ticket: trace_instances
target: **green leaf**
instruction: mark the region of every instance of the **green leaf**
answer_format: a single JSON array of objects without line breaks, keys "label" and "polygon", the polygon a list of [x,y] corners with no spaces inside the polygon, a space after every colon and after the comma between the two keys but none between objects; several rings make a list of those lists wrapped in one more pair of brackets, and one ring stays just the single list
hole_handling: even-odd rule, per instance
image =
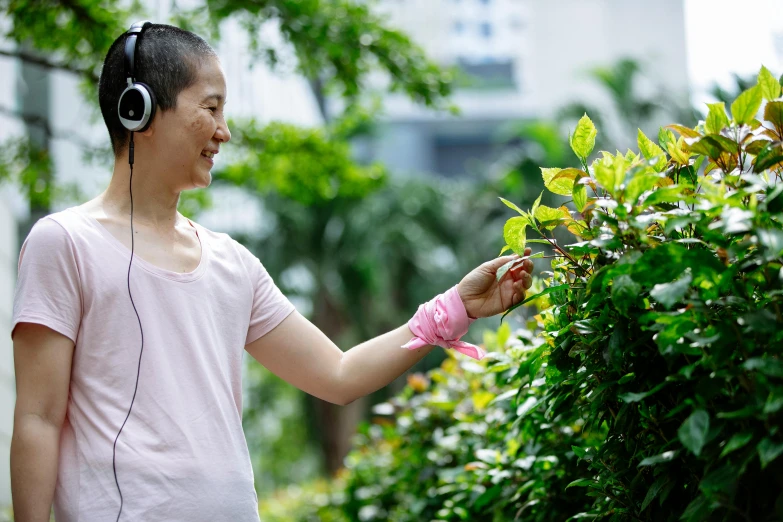
[{"label": "green leaf", "polygon": [[512,209],[516,211],[521,215],[525,214],[517,205],[501,197],[499,199],[507,206]]},{"label": "green leaf", "polygon": [[775,413],[780,410],[783,406],[783,394],[775,396],[775,391],[771,391],[764,406],[763,414],[770,414]]},{"label": "green leaf", "polygon": [[762,469],[763,469],[770,463],[783,453],[783,443],[776,443],[768,438],[764,438],[757,446],[757,451],[759,455]]},{"label": "green leaf", "polygon": [[769,358],[752,358],[745,361],[742,365],[743,368],[750,371],[758,371],[768,376],[783,378],[783,364],[780,360]]},{"label": "green leaf", "polygon": [[512,251],[522,256],[524,255],[525,245],[526,239],[525,234],[525,230],[529,223],[528,217],[524,216],[509,218],[505,224],[503,233],[505,241]]},{"label": "green leaf", "polygon": [[697,409],[691,414],[681,426],[678,431],[678,437],[682,444],[698,457],[705,443],[709,429],[709,415],[704,409]]},{"label": "green leaf", "polygon": [[525,304],[542,296],[547,295],[556,291],[569,289],[570,285],[567,283],[562,284],[547,288],[543,291],[537,294],[528,297],[523,301],[513,306],[506,311],[501,318],[501,323],[505,316],[507,315],[516,308]]},{"label": "green leaf", "polygon": [[622,400],[627,403],[638,402],[652,395],[660,390],[669,383],[666,381],[660,383],[650,390],[645,392],[637,393],[627,393],[617,396]]},{"label": "green leaf", "polygon": [[496,272],[496,280],[499,282],[508,271],[515,266],[523,263],[525,259],[523,256],[519,258],[513,259],[509,261],[500,267]]},{"label": "green leaf", "polygon": [[586,113],[579,121],[573,134],[570,138],[570,145],[575,154],[584,161],[591,153],[595,145],[595,140],[597,135],[597,131],[593,123]]},{"label": "green leaf", "polygon": [[474,507],[479,510],[496,498],[504,489],[504,486],[501,482],[483,492],[474,502]]},{"label": "green leaf", "polygon": [[668,475],[664,474],[659,477],[652,485],[649,489],[642,504],[640,511],[644,511],[647,507],[655,498],[663,487],[670,479]]},{"label": "green leaf", "polygon": [[628,309],[635,303],[641,290],[641,286],[636,282],[626,273],[615,278],[612,283],[611,295],[613,304],[624,314],[628,314]]},{"label": "green leaf", "polygon": [[753,120],[761,105],[763,99],[761,90],[758,86],[754,86],[741,93],[731,105],[731,111],[735,122],[739,124],[748,124]]},{"label": "green leaf", "polygon": [[582,479],[578,479],[571,482],[567,485],[565,489],[567,489],[571,487],[584,487],[589,486],[596,483],[593,479],[583,478]]},{"label": "green leaf", "polygon": [[643,156],[648,160],[652,160],[657,157],[657,161],[654,167],[657,172],[661,172],[667,163],[666,155],[662,149],[648,138],[642,131],[641,129],[638,129],[637,138],[637,143]]},{"label": "green leaf", "polygon": [[735,433],[729,441],[724,447],[719,457],[722,458],[730,453],[743,447],[753,439],[753,433]]},{"label": "green leaf", "polygon": [[783,131],[783,101],[770,101],[765,107],[764,118],[775,126],[779,133]]},{"label": "green leaf", "polygon": [[654,456],[648,457],[644,459],[639,463],[637,467],[648,466],[653,466],[658,464],[672,461],[678,454],[680,450],[671,450]]},{"label": "green leaf", "polygon": [[719,102],[717,103],[707,104],[709,110],[707,118],[705,122],[705,129],[708,134],[718,134],[730,124],[728,116],[726,113],[724,102]]},{"label": "green leaf", "polygon": [[635,374],[636,373],[632,372],[625,375],[621,378],[619,379],[618,384],[621,385],[628,383],[635,379]]},{"label": "green leaf", "polygon": [[709,503],[703,495],[700,495],[693,500],[686,508],[680,517],[680,520],[687,522],[701,522],[705,520],[708,512],[709,512]]},{"label": "green leaf", "polygon": [[735,465],[727,464],[717,469],[713,470],[702,479],[699,485],[700,489],[705,492],[724,492],[728,493],[732,491],[737,483],[739,471]]},{"label": "green leaf", "polygon": [[761,69],[759,73],[757,83],[761,91],[763,98],[767,100],[772,100],[780,96],[781,90],[781,85],[768,69],[762,65]]},{"label": "green leaf", "polygon": [[676,139],[671,131],[662,127],[659,129],[658,140],[660,147],[664,150],[668,150],[669,146],[676,143]]},{"label": "green leaf", "polygon": [[650,292],[651,297],[663,305],[668,311],[676,304],[680,302],[688,290],[693,279],[691,274],[687,271],[678,279],[670,283],[656,284]]},{"label": "green leaf", "polygon": [[759,173],[779,163],[783,162],[783,142],[779,141],[770,142],[762,149],[758,153],[755,160],[753,171]]},{"label": "green leaf", "polygon": [[587,203],[587,194],[585,185],[578,183],[578,180],[575,180],[573,187],[572,196],[574,204],[576,208],[580,213],[585,211],[584,210]]}]

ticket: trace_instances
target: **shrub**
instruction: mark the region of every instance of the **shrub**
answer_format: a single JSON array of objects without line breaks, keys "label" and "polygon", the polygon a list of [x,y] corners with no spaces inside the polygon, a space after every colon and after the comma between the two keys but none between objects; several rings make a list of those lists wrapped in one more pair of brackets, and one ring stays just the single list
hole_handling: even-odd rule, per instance
[{"label": "shrub", "polygon": [[[508,249],[521,253],[529,242],[543,243],[552,249],[551,271],[543,272],[524,304],[538,309],[531,328],[511,336],[507,326],[484,337],[489,356],[478,362],[451,356],[429,375],[412,374],[404,393],[374,410],[383,416],[361,426],[354,451],[346,458],[346,470],[318,513],[341,512],[350,520],[420,521],[424,520],[551,521],[587,518],[606,520],[766,521],[783,519],[783,360],[783,182],[783,101],[780,83],[763,67],[756,84],[739,95],[726,114],[725,103],[710,104],[707,118],[694,128],[672,125],[660,130],[657,144],[638,131],[639,153],[603,153],[588,165],[597,130],[585,114],[569,140],[582,168],[541,169],[547,189],[570,200],[557,209],[535,203],[529,213],[504,200],[517,214],[503,228]],[[568,229],[578,241],[561,247],[552,234],[559,227]],[[538,237],[526,240],[528,228]]]}]

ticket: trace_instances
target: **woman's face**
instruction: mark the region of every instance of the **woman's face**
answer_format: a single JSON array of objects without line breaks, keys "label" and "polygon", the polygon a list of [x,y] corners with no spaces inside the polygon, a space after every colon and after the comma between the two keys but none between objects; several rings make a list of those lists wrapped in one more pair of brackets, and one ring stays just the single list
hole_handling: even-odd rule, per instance
[{"label": "woman's face", "polygon": [[198,61],[197,70],[197,78],[194,84],[179,93],[175,109],[164,111],[159,111],[156,117],[153,142],[156,149],[156,157],[166,164],[165,171],[170,173],[172,183],[176,191],[207,187],[211,182],[210,170],[215,162],[211,156],[218,153],[221,144],[229,141],[231,136],[224,115],[224,107],[226,99],[226,85],[224,73],[217,57],[207,56]]}]

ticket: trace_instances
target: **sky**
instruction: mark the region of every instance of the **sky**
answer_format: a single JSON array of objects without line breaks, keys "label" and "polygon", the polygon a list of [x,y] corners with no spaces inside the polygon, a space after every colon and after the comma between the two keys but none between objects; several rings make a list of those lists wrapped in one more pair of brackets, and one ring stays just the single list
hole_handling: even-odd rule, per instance
[{"label": "sky", "polygon": [[778,79],[783,73],[783,0],[685,0],[685,14],[689,77],[695,103],[711,101],[705,93],[707,88],[715,82],[728,87],[733,84],[732,71],[744,76],[757,73],[763,63]]}]

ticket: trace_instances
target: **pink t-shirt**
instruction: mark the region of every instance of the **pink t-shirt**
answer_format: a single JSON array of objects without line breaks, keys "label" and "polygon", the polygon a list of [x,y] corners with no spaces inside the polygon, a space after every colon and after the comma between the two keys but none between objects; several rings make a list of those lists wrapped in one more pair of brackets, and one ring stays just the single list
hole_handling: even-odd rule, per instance
[{"label": "pink t-shirt", "polygon": [[245,345],[268,333],[295,309],[289,300],[281,293],[257,257],[227,234],[214,232],[192,222],[203,249],[199,266],[190,273],[179,273],[159,268],[134,255],[130,277],[132,301],[128,293],[129,250],[96,220],[77,207],[50,214],[36,222],[21,248],[13,306],[12,331],[20,321],[44,324],[75,341],[66,418],[61,431],[59,461],[54,507],[57,522],[115,521],[121,504],[112,464],[113,444],[133,399],[141,352],[140,376],[132,410],[116,445],[116,473],[123,499],[121,521],[210,521],[255,522],[259,520],[253,473],[242,425],[242,364]]}]

